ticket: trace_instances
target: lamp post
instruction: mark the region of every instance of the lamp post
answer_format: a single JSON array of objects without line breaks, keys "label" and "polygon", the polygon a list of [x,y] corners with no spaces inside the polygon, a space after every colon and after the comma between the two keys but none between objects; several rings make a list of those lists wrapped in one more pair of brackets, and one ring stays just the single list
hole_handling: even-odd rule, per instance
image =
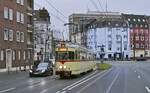
[{"label": "lamp post", "polygon": [[122,35],[120,35],[121,43],[120,44],[120,48],[121,52],[120,50],[121,54],[120,52],[121,56],[121,60],[123,60],[123,51],[122,46],[123,40],[122,39]]}]

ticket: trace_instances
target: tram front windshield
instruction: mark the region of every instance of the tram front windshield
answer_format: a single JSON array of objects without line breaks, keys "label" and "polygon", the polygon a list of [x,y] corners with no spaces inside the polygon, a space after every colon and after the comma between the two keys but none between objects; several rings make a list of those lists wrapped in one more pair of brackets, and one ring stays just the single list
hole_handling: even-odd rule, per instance
[{"label": "tram front windshield", "polygon": [[74,60],[74,52],[69,51],[67,52],[56,52],[56,60]]}]

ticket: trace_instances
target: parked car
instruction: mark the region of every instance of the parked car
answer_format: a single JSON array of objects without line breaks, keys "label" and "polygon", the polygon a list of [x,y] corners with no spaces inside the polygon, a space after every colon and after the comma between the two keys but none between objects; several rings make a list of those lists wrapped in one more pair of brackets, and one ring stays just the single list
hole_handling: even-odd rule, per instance
[{"label": "parked car", "polygon": [[30,77],[37,76],[46,76],[54,74],[53,73],[53,68],[51,63],[47,62],[41,62],[43,63],[39,63],[37,66],[33,66],[33,68],[29,71],[29,75]]}]

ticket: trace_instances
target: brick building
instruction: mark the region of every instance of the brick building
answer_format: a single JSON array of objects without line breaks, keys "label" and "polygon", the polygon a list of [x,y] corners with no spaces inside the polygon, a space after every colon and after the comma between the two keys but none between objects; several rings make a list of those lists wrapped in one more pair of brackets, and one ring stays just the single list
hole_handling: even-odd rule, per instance
[{"label": "brick building", "polygon": [[148,21],[148,17],[144,15],[138,15],[128,14],[124,14],[122,15],[123,19],[125,19],[127,21],[130,29],[130,38],[131,54],[131,58],[135,59],[148,58],[150,57],[150,53],[149,48],[150,50],[149,41],[150,39],[149,34],[150,36]]},{"label": "brick building", "polygon": [[13,68],[21,70],[21,68],[26,66],[29,65],[32,59],[31,55],[32,43],[32,33],[33,27],[32,16],[33,4],[33,0],[0,0],[0,69],[4,69],[9,70],[13,69]]}]

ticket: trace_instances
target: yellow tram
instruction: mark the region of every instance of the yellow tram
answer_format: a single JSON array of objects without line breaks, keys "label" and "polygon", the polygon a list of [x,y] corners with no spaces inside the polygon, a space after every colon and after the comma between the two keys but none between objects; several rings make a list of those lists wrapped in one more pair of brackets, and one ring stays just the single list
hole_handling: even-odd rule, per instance
[{"label": "yellow tram", "polygon": [[79,75],[79,74],[87,72],[91,70],[95,70],[96,68],[96,64],[94,60],[95,58],[95,54],[90,51],[87,49],[83,47],[77,45],[73,45],[69,44],[68,45],[64,43],[60,43],[62,44],[60,46],[56,48],[56,74],[59,75],[60,75],[60,77],[75,75]]}]

